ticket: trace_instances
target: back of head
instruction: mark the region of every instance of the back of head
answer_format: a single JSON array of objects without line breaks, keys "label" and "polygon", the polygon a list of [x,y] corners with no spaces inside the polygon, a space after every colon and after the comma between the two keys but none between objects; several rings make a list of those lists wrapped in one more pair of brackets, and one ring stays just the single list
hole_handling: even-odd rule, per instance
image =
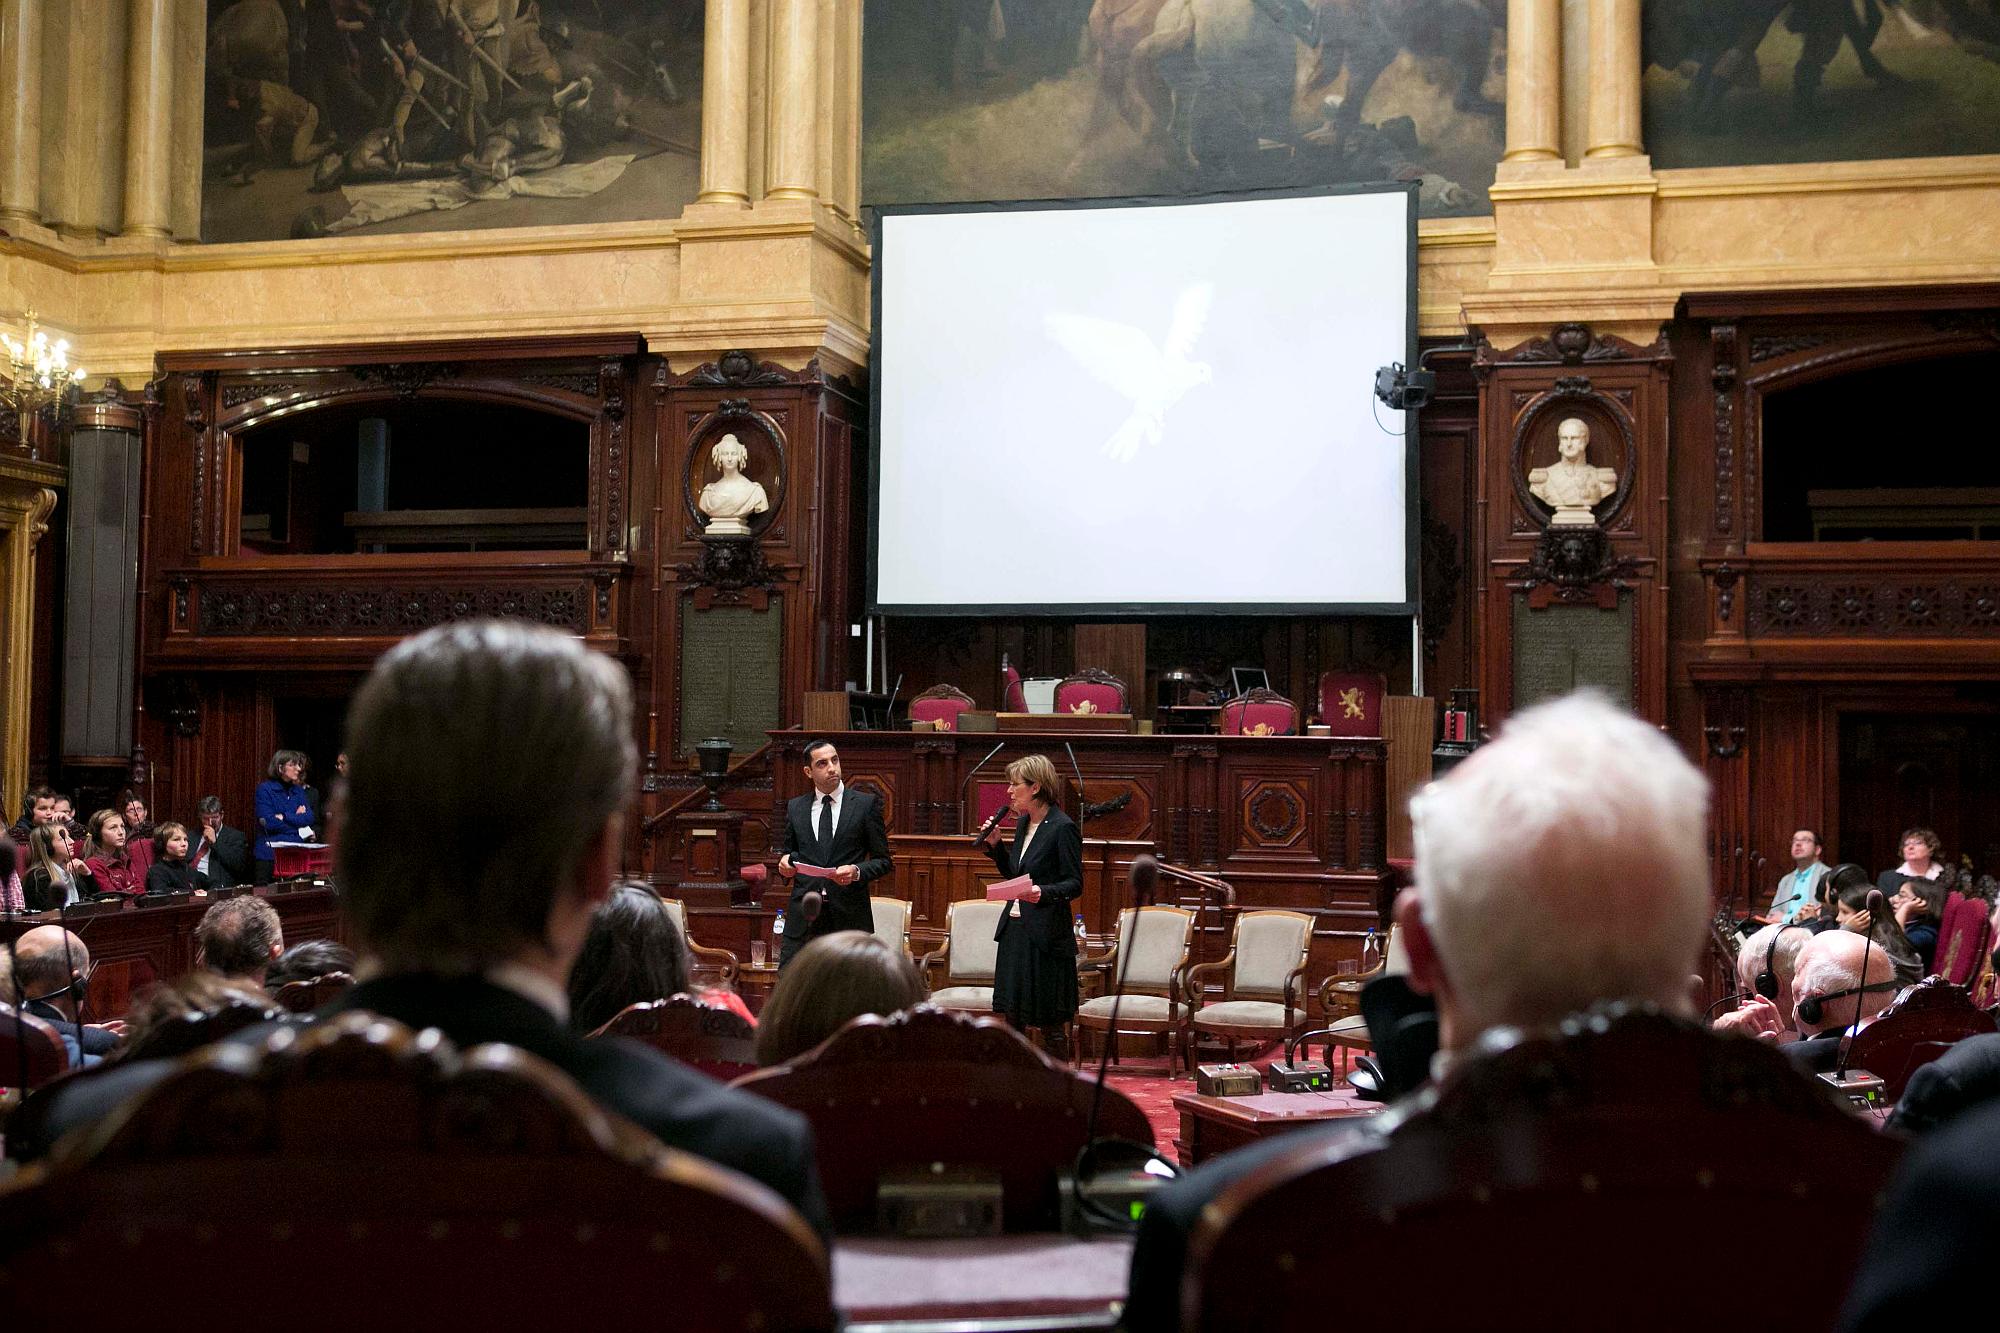
[{"label": "back of head", "polygon": [[266,987],[273,991],[290,982],[315,979],[336,972],[353,973],[357,958],[352,950],[331,939],[316,939],[297,944],[283,951],[277,960],[271,963],[266,974]]},{"label": "back of head", "polygon": [[685,943],[667,908],[651,890],[638,884],[620,885],[593,915],[589,932],[568,980],[572,1027],[583,1032],[593,1032],[629,1005],[663,999],[688,989],[690,971]]},{"label": "back of head", "polygon": [[88,973],[90,966],[90,955],[81,938],[59,926],[40,926],[23,933],[13,945],[13,972],[16,991],[21,1001],[49,997],[69,986],[73,977]]},{"label": "back of head", "polygon": [[1496,1024],[1547,1024],[1603,1000],[1649,1000],[1676,1014],[1690,1011],[1686,977],[1695,969],[1711,906],[1705,838],[1707,783],[1657,729],[1587,693],[1540,705],[1513,716],[1497,738],[1411,801],[1419,902],[1467,1037]]},{"label": "back of head", "polygon": [[347,918],[360,945],[392,970],[479,971],[543,940],[557,892],[630,799],[636,768],[630,684],[622,667],[565,634],[516,622],[474,621],[441,627],[404,641],[379,660],[354,700],[348,720],[349,792],[336,858]]},{"label": "back of head", "polygon": [[902,952],[877,936],[860,931],[840,931],[811,940],[787,965],[760,1015],[754,1052],[761,1066],[780,1064],[819,1045],[848,1021],[863,1014],[887,1015],[923,1002],[926,990],[915,967]]},{"label": "back of head", "polygon": [[276,911],[265,900],[246,894],[215,904],[206,911],[196,928],[196,939],[206,968],[224,977],[247,978],[260,983],[282,944],[282,927]]},{"label": "back of head", "polygon": [[1813,933],[1805,927],[1780,923],[1764,927],[1743,941],[1737,957],[1738,986],[1743,993],[1759,993],[1758,980],[1768,967],[1775,984],[1776,993],[1768,996],[1784,1010],[1789,1010],[1792,983],[1800,954]]},{"label": "back of head", "polygon": [[163,1023],[195,1013],[213,1014],[233,1003],[248,1003],[263,1009],[268,1002],[265,996],[231,978],[213,972],[195,971],[171,982],[161,982],[144,988],[135,995],[126,1016],[126,1049],[137,1050]]},{"label": "back of head", "polygon": [[1821,1005],[1817,1019],[1804,1012],[1797,1014],[1797,1024],[1802,1033],[1841,1029],[1879,1012],[1894,1000],[1896,971],[1894,959],[1878,944],[1871,944],[1863,934],[1836,930],[1816,934],[1801,951],[1793,984],[1795,1000],[1802,1002],[1809,997],[1837,996],[1865,985],[1881,988],[1841,997]]}]

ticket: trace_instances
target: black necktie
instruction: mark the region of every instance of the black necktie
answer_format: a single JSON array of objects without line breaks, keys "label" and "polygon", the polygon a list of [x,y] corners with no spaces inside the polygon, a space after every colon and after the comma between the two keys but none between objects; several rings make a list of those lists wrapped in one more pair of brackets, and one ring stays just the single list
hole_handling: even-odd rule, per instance
[{"label": "black necktie", "polygon": [[833,818],[832,813],[833,795],[823,795],[818,828],[818,838],[822,860],[829,858],[832,851],[833,829]]}]

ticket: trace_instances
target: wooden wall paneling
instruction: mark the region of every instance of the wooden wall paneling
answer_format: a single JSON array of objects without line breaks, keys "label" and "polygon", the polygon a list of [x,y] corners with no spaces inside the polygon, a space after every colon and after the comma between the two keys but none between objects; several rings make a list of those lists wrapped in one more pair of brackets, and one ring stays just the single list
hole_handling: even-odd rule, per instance
[{"label": "wooden wall paneling", "polygon": [[1151,717],[1153,712],[1147,673],[1147,626],[1142,623],[1078,623],[1074,630],[1076,669],[1101,668],[1125,683],[1129,710],[1136,717]]},{"label": "wooden wall paneling", "polygon": [[1418,417],[1420,584],[1424,606],[1425,692],[1434,698],[1447,698],[1450,688],[1477,687],[1477,663],[1474,653],[1474,624],[1477,614],[1475,543],[1479,518],[1480,391],[1469,352],[1435,355],[1429,364],[1439,378],[1431,403]]},{"label": "wooden wall paneling", "polygon": [[1386,795],[1387,856],[1392,860],[1408,860],[1413,854],[1409,798],[1430,779],[1436,730],[1436,703],[1433,698],[1390,695],[1384,701],[1384,738],[1387,744]]}]

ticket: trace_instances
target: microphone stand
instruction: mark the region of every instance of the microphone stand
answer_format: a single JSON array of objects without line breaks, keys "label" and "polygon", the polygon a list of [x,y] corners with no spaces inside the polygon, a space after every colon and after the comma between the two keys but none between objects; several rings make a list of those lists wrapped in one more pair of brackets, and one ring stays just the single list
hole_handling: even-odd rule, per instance
[{"label": "microphone stand", "polygon": [[1864,952],[1858,982],[1860,990],[1857,994],[1855,1020],[1841,1036],[1833,1082],[1838,1086],[1845,1078],[1853,1040],[1861,1021],[1862,996],[1867,993],[1867,967],[1876,929],[1882,918],[1877,911],[1888,911],[1887,900],[1880,890],[1870,890],[1867,900],[1871,920],[1865,936]]},{"label": "microphone stand", "polygon": [[1007,742],[1002,740],[995,745],[967,774],[961,786],[958,810],[963,811],[971,783],[976,774],[996,755],[1004,748]]}]

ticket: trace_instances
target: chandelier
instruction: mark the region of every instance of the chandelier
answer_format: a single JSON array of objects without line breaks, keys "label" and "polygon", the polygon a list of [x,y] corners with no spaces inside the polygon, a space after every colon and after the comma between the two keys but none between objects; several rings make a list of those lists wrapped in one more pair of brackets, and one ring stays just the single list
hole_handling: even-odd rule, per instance
[{"label": "chandelier", "polygon": [[80,383],[86,374],[83,367],[68,363],[69,340],[59,338],[51,342],[46,332],[39,328],[35,310],[26,311],[26,341],[17,341],[10,333],[0,332],[0,344],[7,357],[8,384],[0,388],[0,398],[18,415],[20,445],[33,451],[29,424],[32,417],[47,406],[63,402],[72,386]]}]

